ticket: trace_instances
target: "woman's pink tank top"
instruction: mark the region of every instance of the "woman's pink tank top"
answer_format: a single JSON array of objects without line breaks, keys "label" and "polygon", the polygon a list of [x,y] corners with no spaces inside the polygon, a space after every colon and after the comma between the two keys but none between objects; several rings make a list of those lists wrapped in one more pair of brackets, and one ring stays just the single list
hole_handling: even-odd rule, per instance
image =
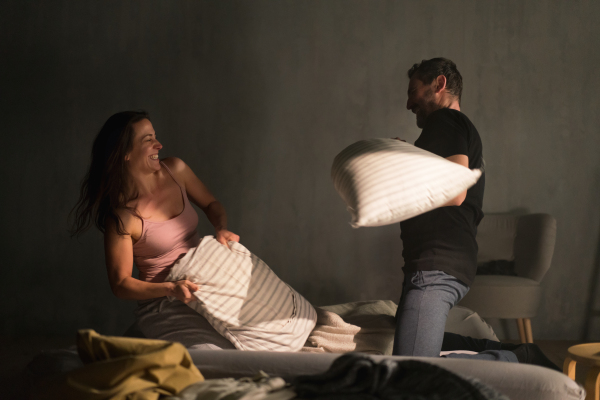
[{"label": "woman's pink tank top", "polygon": [[196,247],[199,243],[199,236],[197,232],[198,216],[188,200],[185,188],[178,183],[167,166],[161,162],[163,167],[180,188],[184,206],[183,211],[178,215],[166,221],[154,221],[142,219],[143,228],[141,237],[133,246],[134,261],[140,273],[139,276],[140,280],[151,282],[163,282],[175,262],[188,252],[189,248]]}]

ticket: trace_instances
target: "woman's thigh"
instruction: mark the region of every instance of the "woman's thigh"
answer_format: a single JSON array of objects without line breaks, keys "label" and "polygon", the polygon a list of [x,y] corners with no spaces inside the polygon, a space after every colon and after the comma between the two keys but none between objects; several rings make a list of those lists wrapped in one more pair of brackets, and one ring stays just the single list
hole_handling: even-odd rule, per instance
[{"label": "woman's thigh", "polygon": [[166,297],[143,304],[136,310],[137,322],[143,334],[148,338],[180,342],[187,348],[204,349],[235,349],[234,345],[217,332],[204,317],[183,303],[177,300],[171,302]]}]

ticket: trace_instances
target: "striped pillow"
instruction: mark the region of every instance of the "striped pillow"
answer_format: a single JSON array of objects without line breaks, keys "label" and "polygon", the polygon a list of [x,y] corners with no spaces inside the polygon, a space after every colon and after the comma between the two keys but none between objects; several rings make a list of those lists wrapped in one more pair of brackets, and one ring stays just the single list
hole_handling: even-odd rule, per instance
[{"label": "striped pillow", "polygon": [[481,170],[471,170],[434,154],[399,140],[379,138],[359,141],[347,147],[335,157],[331,173],[335,188],[345,202],[352,217],[351,225],[355,227],[380,226],[396,223],[416,216],[441,206],[475,184],[481,175]]},{"label": "striped pillow", "polygon": [[276,275],[265,263],[239,243],[229,242],[230,249],[221,244],[211,236],[205,236],[197,247],[189,250],[187,254],[172,267],[167,281],[187,279],[197,284],[200,289],[193,293],[197,300],[187,305],[205,317],[214,328],[239,350],[300,351],[316,323],[316,311],[309,302],[289,286],[279,279]]}]

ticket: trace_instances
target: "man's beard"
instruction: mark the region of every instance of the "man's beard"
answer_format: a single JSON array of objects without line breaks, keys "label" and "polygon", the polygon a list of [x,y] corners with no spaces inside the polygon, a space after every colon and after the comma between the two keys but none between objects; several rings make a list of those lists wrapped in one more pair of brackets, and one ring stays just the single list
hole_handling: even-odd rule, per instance
[{"label": "man's beard", "polygon": [[416,115],[417,119],[416,123],[419,128],[423,129],[427,118],[429,114],[439,108],[435,102],[435,97],[434,99],[433,91],[429,90],[425,96],[425,100],[421,103],[423,107],[419,107]]},{"label": "man's beard", "polygon": [[422,109],[418,109],[420,110],[416,113],[416,123],[418,127],[419,128],[423,129],[427,116],[427,114]]}]

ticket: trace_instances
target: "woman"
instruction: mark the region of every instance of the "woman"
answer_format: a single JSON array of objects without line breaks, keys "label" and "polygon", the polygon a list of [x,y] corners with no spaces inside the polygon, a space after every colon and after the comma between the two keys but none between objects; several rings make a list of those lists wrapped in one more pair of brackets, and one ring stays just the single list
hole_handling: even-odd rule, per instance
[{"label": "woman", "polygon": [[[87,230],[93,221],[98,229],[103,232],[107,272],[112,291],[118,298],[138,300],[139,307],[136,312],[138,326],[146,337],[183,342],[186,347],[215,348],[235,348],[232,344],[216,332],[205,318],[185,305],[194,299],[192,294],[199,287],[187,279],[168,283],[164,281],[174,263],[191,248],[197,246],[200,239],[197,231],[198,215],[188,201],[193,202],[204,212],[215,229],[215,237],[224,246],[229,241],[239,242],[239,236],[228,230],[226,211],[183,160],[173,157],[159,160],[160,145],[147,113],[140,111],[126,111],[115,114],[108,119],[94,141],[90,168],[82,184],[79,201],[75,207],[74,236]],[[139,271],[139,280],[132,277],[134,260]],[[178,301],[169,301],[166,296],[173,297]]]}]

